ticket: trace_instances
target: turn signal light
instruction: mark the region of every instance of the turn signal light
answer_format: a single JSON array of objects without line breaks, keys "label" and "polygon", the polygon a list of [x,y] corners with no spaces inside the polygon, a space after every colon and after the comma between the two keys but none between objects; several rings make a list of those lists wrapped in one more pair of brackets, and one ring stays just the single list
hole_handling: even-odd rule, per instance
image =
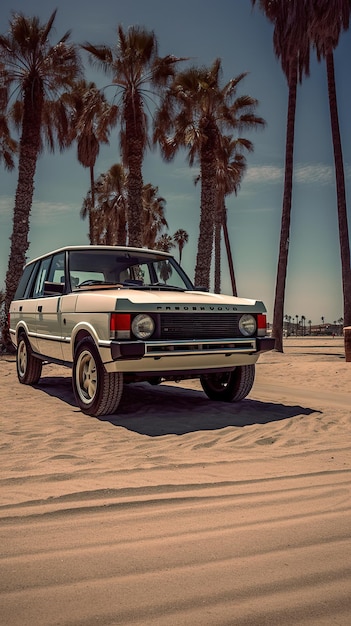
[{"label": "turn signal light", "polygon": [[258,314],[257,317],[257,335],[260,336],[265,336],[266,334],[266,315],[264,314]]},{"label": "turn signal light", "polygon": [[131,314],[117,313],[111,313],[110,320],[110,335],[111,339],[130,339],[131,318]]}]

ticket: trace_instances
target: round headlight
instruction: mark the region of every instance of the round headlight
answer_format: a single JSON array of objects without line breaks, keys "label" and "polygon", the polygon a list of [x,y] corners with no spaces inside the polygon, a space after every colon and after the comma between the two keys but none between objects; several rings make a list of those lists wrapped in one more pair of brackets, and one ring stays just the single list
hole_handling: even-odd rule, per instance
[{"label": "round headlight", "polygon": [[154,321],[149,315],[145,314],[138,314],[133,320],[131,327],[134,335],[139,339],[147,339],[153,334],[155,327]]},{"label": "round headlight", "polygon": [[239,329],[242,334],[246,336],[251,336],[255,333],[256,329],[256,322],[255,318],[251,315],[250,314],[246,314],[242,316],[241,317],[239,321]]}]

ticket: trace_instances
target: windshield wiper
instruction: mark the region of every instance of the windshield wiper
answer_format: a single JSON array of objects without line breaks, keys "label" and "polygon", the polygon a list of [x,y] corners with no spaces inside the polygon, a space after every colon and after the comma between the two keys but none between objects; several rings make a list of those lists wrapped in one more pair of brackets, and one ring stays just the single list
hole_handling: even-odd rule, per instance
[{"label": "windshield wiper", "polygon": [[155,287],[159,289],[181,291],[186,291],[186,288],[173,285],[168,285],[164,283],[158,282],[157,283],[153,283],[149,285],[150,290],[151,289],[155,288]]}]

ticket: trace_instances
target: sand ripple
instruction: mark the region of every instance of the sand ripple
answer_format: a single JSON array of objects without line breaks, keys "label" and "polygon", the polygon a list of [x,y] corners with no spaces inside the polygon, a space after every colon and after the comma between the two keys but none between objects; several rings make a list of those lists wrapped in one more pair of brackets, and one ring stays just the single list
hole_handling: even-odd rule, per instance
[{"label": "sand ripple", "polygon": [[156,388],[141,384],[127,390],[119,414],[104,419],[86,418],[75,407],[68,370],[48,365],[41,385],[30,389],[16,383],[13,360],[0,359],[1,387],[0,490],[0,623],[9,626],[84,626],[102,625],[167,626],[188,625],[196,626],[329,625],[349,626],[351,610],[351,410],[351,365],[344,362],[339,342],[317,347],[311,358],[313,346],[292,344],[286,355],[267,354],[257,370],[257,383],[250,397],[236,406],[209,402],[193,380],[184,386],[166,385]]}]

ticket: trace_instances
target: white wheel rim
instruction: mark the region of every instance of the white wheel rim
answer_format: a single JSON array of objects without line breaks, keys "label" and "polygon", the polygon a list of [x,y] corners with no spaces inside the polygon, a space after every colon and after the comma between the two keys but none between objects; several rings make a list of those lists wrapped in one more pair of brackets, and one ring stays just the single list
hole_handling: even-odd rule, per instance
[{"label": "white wheel rim", "polygon": [[24,341],[21,341],[18,348],[18,366],[19,374],[22,378],[25,374],[27,369],[27,349],[26,345]]},{"label": "white wheel rim", "polygon": [[76,387],[81,401],[86,404],[90,404],[96,395],[97,389],[97,369],[95,361],[89,350],[85,350],[78,356],[76,371]]}]

